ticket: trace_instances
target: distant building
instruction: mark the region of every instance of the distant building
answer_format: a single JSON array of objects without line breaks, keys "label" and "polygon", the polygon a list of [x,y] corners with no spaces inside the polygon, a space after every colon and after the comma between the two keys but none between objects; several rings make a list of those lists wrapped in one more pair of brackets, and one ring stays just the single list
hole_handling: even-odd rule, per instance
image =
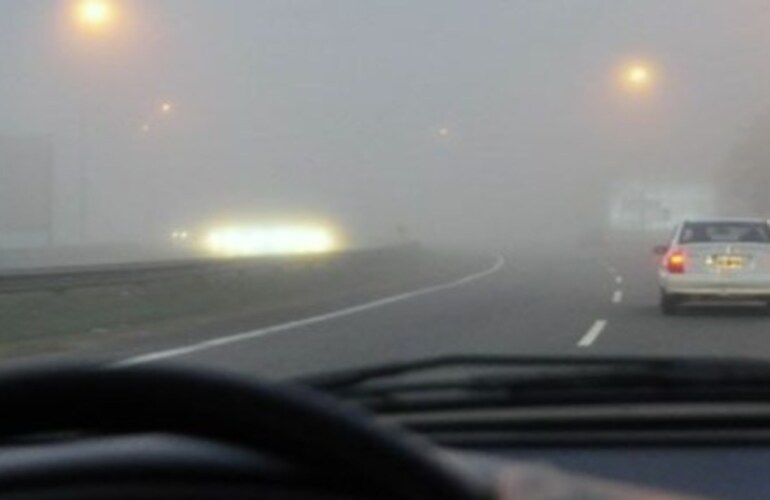
[{"label": "distant building", "polygon": [[663,185],[655,185],[640,183],[623,183],[613,187],[610,203],[609,224],[612,230],[647,230],[654,231],[671,229],[679,220],[693,217],[715,215],[716,200],[714,190],[709,186],[690,183],[671,183]]}]

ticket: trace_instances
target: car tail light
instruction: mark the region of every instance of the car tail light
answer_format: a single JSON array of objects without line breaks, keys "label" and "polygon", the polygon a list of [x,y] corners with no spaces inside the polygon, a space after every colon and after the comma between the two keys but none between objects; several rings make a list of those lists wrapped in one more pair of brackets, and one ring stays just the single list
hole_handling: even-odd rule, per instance
[{"label": "car tail light", "polygon": [[684,273],[685,269],[686,259],[687,261],[686,254],[681,250],[674,250],[667,255],[665,259],[665,266],[668,272],[676,274]]}]

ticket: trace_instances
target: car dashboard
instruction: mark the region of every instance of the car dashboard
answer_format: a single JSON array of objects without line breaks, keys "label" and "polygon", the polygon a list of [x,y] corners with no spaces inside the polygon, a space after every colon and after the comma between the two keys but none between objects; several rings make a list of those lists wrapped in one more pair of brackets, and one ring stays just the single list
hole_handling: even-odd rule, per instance
[{"label": "car dashboard", "polygon": [[[16,498],[13,493],[18,489],[21,498],[233,498],[293,499],[372,498],[326,474],[318,475],[275,458],[238,447],[196,438],[159,434],[123,436],[60,436],[27,442],[7,443],[0,449],[0,490],[5,498]],[[458,473],[474,478],[492,498],[540,498],[579,499],[601,491],[603,498],[664,499],[697,498],[764,498],[770,489],[770,478],[764,473],[770,466],[770,443],[655,444],[617,443],[560,445],[556,442],[524,445],[476,446],[457,448],[439,447],[435,451],[454,464]],[[96,463],[103,482],[84,489],[78,485],[78,476],[92,474]]]},{"label": "car dashboard", "polygon": [[720,391],[708,377],[700,387],[687,383],[674,391],[673,378],[658,379],[658,390],[650,391],[645,379],[587,400],[590,391],[568,401],[562,388],[554,392],[502,391],[431,399],[407,397],[404,389],[356,398],[289,384],[274,384],[213,373],[153,367],[119,369],[77,367],[20,373],[0,378],[0,400],[5,408],[0,434],[0,494],[10,499],[117,498],[326,498],[559,499],[602,499],[766,498],[770,480],[764,472],[770,465],[770,417],[765,378],[743,371],[744,378],[724,379]]},{"label": "car dashboard", "polygon": [[595,407],[567,407],[471,410],[460,412],[428,412],[420,414],[390,414],[387,421],[409,428],[452,452],[459,461],[495,491],[498,498],[552,498],[546,495],[557,485],[567,490],[575,489],[574,496],[566,495],[558,498],[582,498],[577,492],[587,484],[610,485],[604,498],[670,498],[694,498],[729,499],[767,498],[770,491],[770,478],[764,473],[770,466],[770,411],[764,403],[729,403],[669,404],[612,405]]}]

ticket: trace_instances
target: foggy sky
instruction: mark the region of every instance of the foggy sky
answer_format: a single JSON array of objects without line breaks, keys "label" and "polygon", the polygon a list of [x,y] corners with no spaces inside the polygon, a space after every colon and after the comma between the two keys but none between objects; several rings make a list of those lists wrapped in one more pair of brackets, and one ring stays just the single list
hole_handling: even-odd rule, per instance
[{"label": "foggy sky", "polygon": [[[756,117],[768,111],[770,101],[770,1],[676,0],[649,1],[291,0],[130,0],[115,3],[121,11],[114,34],[87,38],[72,25],[66,1],[0,1],[0,135],[51,134],[56,144],[55,208],[57,240],[70,240],[75,222],[80,130],[86,129],[92,234],[108,239],[135,238],[151,206],[166,225],[193,225],[205,220],[291,213],[319,213],[337,220],[362,238],[386,239],[400,223],[425,240],[453,236],[482,240],[500,236],[528,238],[547,223],[595,217],[604,184],[618,178],[708,179]],[[619,66],[638,57],[654,63],[658,78],[649,96],[626,96],[612,77]],[[176,105],[173,115],[163,120],[155,109],[166,98]],[[144,122],[152,127],[147,135],[139,130]]]}]

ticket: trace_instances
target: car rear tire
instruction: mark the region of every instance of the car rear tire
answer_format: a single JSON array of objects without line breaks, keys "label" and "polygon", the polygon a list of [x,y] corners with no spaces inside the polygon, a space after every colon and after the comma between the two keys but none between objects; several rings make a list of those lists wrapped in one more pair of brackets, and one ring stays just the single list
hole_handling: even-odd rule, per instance
[{"label": "car rear tire", "polygon": [[660,306],[661,312],[665,315],[675,315],[679,313],[679,307],[681,303],[681,297],[673,294],[666,293],[665,291],[661,291],[660,300]]}]

